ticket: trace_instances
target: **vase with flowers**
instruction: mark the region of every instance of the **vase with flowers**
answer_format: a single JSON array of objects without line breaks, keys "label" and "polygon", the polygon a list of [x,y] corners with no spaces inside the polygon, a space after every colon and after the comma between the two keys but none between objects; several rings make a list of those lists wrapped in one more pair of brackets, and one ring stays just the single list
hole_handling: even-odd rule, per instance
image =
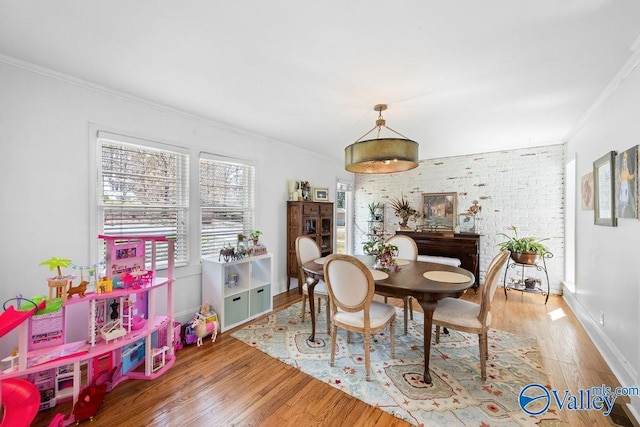
[{"label": "vase with flowers", "polygon": [[374,268],[387,272],[391,270],[398,271],[400,270],[395,259],[398,253],[398,247],[394,245],[385,242],[383,239],[374,237],[363,245],[363,250],[365,254],[374,256],[375,260]]},{"label": "vase with flowers", "polygon": [[394,211],[396,216],[400,218],[400,229],[405,230],[410,229],[407,225],[408,221],[415,221],[418,216],[418,211],[411,206],[408,201],[402,193],[400,198],[391,199],[389,202]]}]

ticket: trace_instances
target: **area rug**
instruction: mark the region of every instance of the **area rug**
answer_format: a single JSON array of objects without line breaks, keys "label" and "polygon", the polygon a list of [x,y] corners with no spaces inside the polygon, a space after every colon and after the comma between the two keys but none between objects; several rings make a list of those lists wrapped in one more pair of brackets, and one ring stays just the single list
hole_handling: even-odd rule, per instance
[{"label": "area rug", "polygon": [[301,322],[301,303],[296,303],[232,334],[233,337],[350,395],[417,426],[508,426],[555,425],[559,420],[554,411],[547,411],[543,416],[533,417],[523,412],[518,403],[518,396],[524,386],[534,382],[549,387],[548,377],[542,364],[536,340],[492,329],[489,334],[489,359],[487,363],[487,382],[481,380],[477,336],[450,330],[448,335],[441,335],[440,344],[432,343],[430,362],[432,385],[425,384],[423,380],[423,317],[421,312],[414,312],[414,320],[409,320],[408,334],[403,334],[403,312],[397,308],[396,331],[396,358],[391,358],[388,332],[375,334],[371,341],[371,381],[365,380],[363,335],[351,333],[351,342],[347,343],[346,332],[339,329],[335,366],[330,368],[330,336],[326,330],[325,307],[316,319],[317,330],[314,342],[308,342],[312,326],[307,314],[305,323]]}]

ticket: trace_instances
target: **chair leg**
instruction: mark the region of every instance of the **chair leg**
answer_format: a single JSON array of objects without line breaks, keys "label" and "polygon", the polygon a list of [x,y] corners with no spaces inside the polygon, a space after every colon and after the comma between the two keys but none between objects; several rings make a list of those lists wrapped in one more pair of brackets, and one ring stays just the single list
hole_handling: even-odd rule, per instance
[{"label": "chair leg", "polygon": [[326,310],[327,328],[327,332],[329,335],[330,331],[330,320],[331,316],[330,305],[328,299],[325,300],[326,306]]},{"label": "chair leg", "polygon": [[302,307],[302,320],[301,320],[304,324],[305,319],[306,307],[306,303],[307,295],[305,294],[303,294]]},{"label": "chair leg", "polygon": [[388,301],[388,297],[386,296],[384,296],[384,303],[387,303]]},{"label": "chair leg", "polygon": [[366,333],[365,334],[364,346],[365,354],[365,365],[366,377],[366,381],[370,381],[370,334]]},{"label": "chair leg", "polygon": [[410,317],[411,321],[412,320],[414,319],[413,314],[412,301],[412,297],[410,296],[408,297],[408,301],[407,303],[409,307]]},{"label": "chair leg", "polygon": [[391,354],[392,358],[395,358],[395,319],[394,317],[390,323],[390,328],[391,338],[390,336],[391,344]]},{"label": "chair leg", "polygon": [[438,325],[436,325],[436,329],[435,342],[438,343],[440,342],[440,326]]},{"label": "chair leg", "polygon": [[318,297],[318,314],[322,313],[321,312],[321,299],[323,298]]},{"label": "chair leg", "polygon": [[409,302],[409,298],[407,297],[405,298],[404,299],[404,325],[404,335],[406,335],[408,330],[408,312],[409,308],[408,306]]},{"label": "chair leg", "polygon": [[480,362],[481,370],[481,374],[482,380],[486,380],[487,376],[486,371],[486,362],[488,354],[487,347],[487,336],[486,332],[485,332],[478,335],[479,342]]},{"label": "chair leg", "polygon": [[330,366],[332,367],[334,366],[335,354],[336,347],[337,331],[337,326],[334,325],[331,331],[331,347]]}]

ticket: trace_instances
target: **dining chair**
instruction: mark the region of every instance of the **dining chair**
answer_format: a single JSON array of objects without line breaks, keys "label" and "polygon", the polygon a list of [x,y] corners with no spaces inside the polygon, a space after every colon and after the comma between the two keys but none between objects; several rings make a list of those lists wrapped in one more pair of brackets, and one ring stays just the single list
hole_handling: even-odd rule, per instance
[{"label": "dining chair", "polygon": [[334,254],[327,257],[324,264],[324,276],[329,293],[332,316],[331,341],[331,353],[330,366],[334,365],[338,327],[350,332],[358,332],[364,335],[366,381],[370,381],[370,344],[371,334],[382,331],[389,325],[390,331],[391,357],[395,358],[395,324],[396,312],[393,306],[373,300],[374,296],[375,285],[371,271],[363,263],[353,256],[342,254]]},{"label": "dining chair", "polygon": [[486,381],[486,361],[488,357],[488,343],[487,334],[491,321],[490,307],[498,282],[500,272],[510,255],[510,251],[502,251],[493,258],[488,268],[482,292],[480,304],[461,299],[448,297],[439,301],[433,315],[433,323],[436,327],[436,344],[440,339],[440,326],[470,333],[478,334],[481,372],[482,379]]},{"label": "dining chair", "polygon": [[[417,260],[418,252],[417,245],[411,237],[403,235],[397,234],[386,240],[386,243],[395,245],[398,249],[398,253],[397,258],[413,261]],[[408,325],[408,320],[409,316],[413,321],[413,313],[411,296],[406,296],[403,298],[404,320],[404,334],[407,335]],[[380,292],[376,292],[380,295],[384,297],[384,302],[387,303],[388,299],[391,295]]]},{"label": "dining chair", "polygon": [[[302,269],[302,265],[307,262],[321,257],[321,249],[315,240],[306,236],[298,236],[295,241],[296,255],[298,266],[298,277],[299,283],[302,283],[302,293],[303,293],[301,321],[305,322],[306,306],[306,302],[309,296],[308,289],[308,285],[314,280],[306,275]],[[318,298],[318,313],[321,313],[321,301],[324,300],[327,308],[327,333],[330,333],[330,307],[328,301],[329,296],[325,282],[321,280],[314,286],[314,296]]]}]

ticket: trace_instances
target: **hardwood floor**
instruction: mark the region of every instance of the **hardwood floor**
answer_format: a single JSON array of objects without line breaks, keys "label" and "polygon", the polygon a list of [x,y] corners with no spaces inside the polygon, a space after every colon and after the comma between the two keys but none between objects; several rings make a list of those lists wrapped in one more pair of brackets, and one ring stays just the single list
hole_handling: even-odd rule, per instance
[{"label": "hardwood floor", "polygon": [[[384,412],[347,395],[232,338],[229,331],[218,336],[215,345],[208,340],[201,349],[192,344],[179,351],[174,367],[156,381],[125,381],[107,395],[91,426],[282,426],[403,426],[408,424]],[[543,296],[510,292],[507,302],[500,287],[495,294],[492,310],[492,328],[537,337],[544,364],[549,373],[552,388],[577,393],[579,389],[605,385],[613,387],[619,383],[561,297],[551,296],[545,306]],[[586,425],[599,426],[612,425],[611,420],[597,411],[565,411],[560,413],[564,425]],[[47,426],[56,413],[70,414],[71,404],[65,403],[38,414],[33,426]],[[274,297],[274,309],[281,309],[301,299],[295,289]],[[470,290],[463,298],[477,301],[479,295]],[[401,307],[401,300],[389,299]],[[414,311],[420,308],[414,301]]]}]

